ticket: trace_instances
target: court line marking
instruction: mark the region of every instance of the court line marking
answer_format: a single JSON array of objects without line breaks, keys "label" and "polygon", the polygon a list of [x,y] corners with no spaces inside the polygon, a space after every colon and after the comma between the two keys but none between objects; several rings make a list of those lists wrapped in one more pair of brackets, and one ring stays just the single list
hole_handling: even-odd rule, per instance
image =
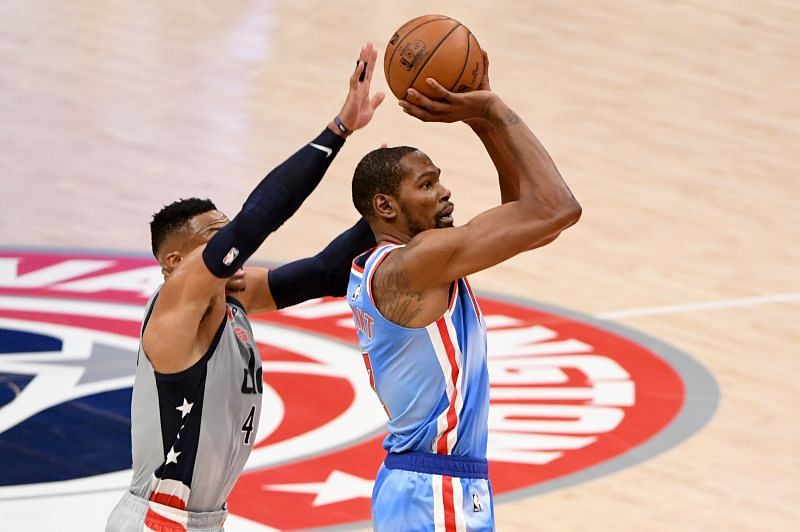
[{"label": "court line marking", "polygon": [[787,302],[800,301],[800,293],[786,293],[780,294],[704,302],[641,308],[606,312],[595,314],[596,318],[604,320],[633,317],[688,312],[703,310],[712,310],[759,305],[780,302]]}]

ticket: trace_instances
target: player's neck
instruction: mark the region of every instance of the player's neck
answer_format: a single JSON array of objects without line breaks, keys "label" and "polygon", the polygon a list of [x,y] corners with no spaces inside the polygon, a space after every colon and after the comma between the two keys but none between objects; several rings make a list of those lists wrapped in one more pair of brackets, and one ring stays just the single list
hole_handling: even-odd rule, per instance
[{"label": "player's neck", "polygon": [[376,240],[379,246],[387,243],[392,244],[407,244],[411,240],[412,236],[392,231],[386,231],[384,232],[376,232],[375,236]]}]

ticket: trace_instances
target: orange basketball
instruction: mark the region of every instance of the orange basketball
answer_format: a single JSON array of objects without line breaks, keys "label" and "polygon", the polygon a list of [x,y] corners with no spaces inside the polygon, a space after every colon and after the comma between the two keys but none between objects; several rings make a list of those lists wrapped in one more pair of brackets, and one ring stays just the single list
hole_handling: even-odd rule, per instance
[{"label": "orange basketball", "polygon": [[482,79],[484,67],[481,49],[475,36],[460,22],[444,15],[425,15],[408,21],[395,32],[388,44],[384,58],[384,71],[390,90],[399,99],[404,99],[408,88],[411,87],[428,96],[434,95],[425,81],[428,77],[436,79],[444,88],[454,92],[463,92],[476,89]]}]

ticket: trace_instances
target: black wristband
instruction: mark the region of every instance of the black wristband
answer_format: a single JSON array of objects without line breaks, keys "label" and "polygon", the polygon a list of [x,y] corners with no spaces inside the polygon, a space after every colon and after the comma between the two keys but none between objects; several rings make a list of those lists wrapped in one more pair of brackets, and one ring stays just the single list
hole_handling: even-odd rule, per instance
[{"label": "black wristband", "polygon": [[335,124],[342,134],[346,135],[350,135],[353,131],[349,129],[346,127],[338,116],[335,116],[333,120]]}]

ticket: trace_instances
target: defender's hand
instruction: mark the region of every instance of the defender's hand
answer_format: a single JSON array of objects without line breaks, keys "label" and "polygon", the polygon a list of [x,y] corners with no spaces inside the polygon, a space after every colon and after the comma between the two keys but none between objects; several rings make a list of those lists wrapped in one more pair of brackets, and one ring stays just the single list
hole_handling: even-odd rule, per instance
[{"label": "defender's hand", "polygon": [[385,94],[381,90],[370,97],[369,93],[372,77],[377,61],[377,52],[372,43],[368,43],[361,48],[356,68],[349,80],[349,91],[344,104],[338,116],[346,128],[352,132],[366,126],[371,120],[375,111],[385,98]]},{"label": "defender's hand", "polygon": [[479,90],[463,93],[454,93],[447,90],[432,78],[428,78],[426,82],[436,94],[436,99],[429,98],[412,88],[408,89],[405,101],[400,99],[399,104],[406,113],[426,122],[453,122],[465,120],[487,118],[490,104],[496,96],[490,90]]}]

